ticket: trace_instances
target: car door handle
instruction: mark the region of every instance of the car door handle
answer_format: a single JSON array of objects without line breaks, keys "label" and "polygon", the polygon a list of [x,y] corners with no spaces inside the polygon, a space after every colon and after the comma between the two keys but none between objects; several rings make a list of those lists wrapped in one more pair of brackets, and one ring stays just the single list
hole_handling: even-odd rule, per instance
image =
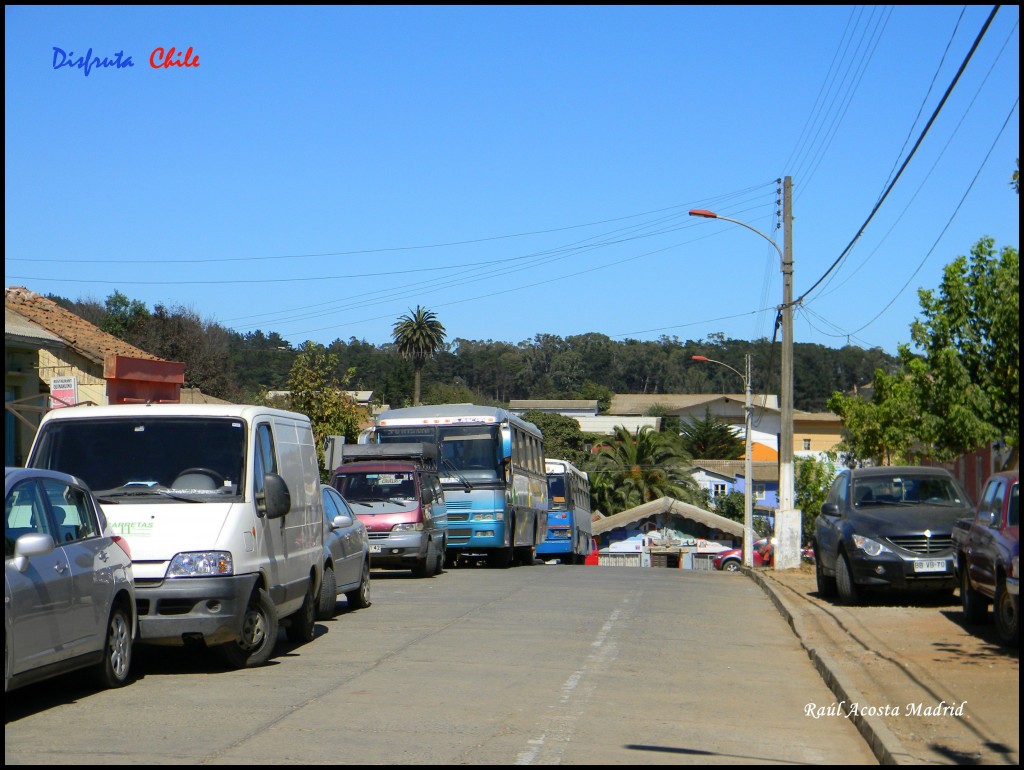
[{"label": "car door handle", "polygon": [[109,557],[105,551],[100,551],[97,555],[97,557],[100,561],[105,562],[107,561]]},{"label": "car door handle", "polygon": [[67,568],[67,564],[60,562],[54,563],[54,570],[58,573],[63,573]]}]

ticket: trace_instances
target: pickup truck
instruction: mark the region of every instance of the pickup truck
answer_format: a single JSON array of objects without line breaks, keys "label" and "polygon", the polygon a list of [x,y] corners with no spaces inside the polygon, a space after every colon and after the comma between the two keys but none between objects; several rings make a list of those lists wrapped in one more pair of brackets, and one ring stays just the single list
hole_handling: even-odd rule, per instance
[{"label": "pickup truck", "polygon": [[1019,644],[1019,531],[1018,527],[1019,469],[994,474],[988,479],[975,515],[957,522],[952,532],[956,569],[965,621],[978,624],[987,618],[988,604],[992,602],[997,631],[1001,640],[1008,644]]}]

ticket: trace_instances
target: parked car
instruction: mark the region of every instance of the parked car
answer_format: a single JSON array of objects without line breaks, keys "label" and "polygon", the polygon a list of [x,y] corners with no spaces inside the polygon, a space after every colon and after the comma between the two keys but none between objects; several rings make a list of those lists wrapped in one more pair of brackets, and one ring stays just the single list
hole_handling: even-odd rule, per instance
[{"label": "parked car", "polygon": [[988,617],[988,603],[993,603],[997,631],[1004,644],[1019,644],[1019,469],[993,474],[987,481],[975,515],[958,521],[952,532],[963,613],[968,623],[980,622]]},{"label": "parked car", "polygon": [[838,594],[840,601],[847,604],[861,603],[867,590],[898,589],[951,590],[956,586],[952,541],[954,523],[971,512],[970,499],[948,470],[933,467],[885,466],[842,470],[834,481],[815,524],[814,548],[818,594],[827,597]]},{"label": "parked car", "polygon": [[318,604],[317,616],[321,621],[334,616],[338,594],[345,594],[349,606],[354,609],[362,609],[370,606],[370,561],[369,546],[366,526],[357,518],[342,495],[328,485],[322,484],[324,560],[323,576]]},{"label": "parked car", "polygon": [[30,683],[81,668],[91,668],[99,686],[120,687],[129,679],[136,625],[136,607],[130,550],[124,538],[112,534],[92,492],[82,480],[59,472],[5,467],[5,692]]},{"label": "parked car", "polygon": [[[727,571],[740,571],[743,561],[743,548],[725,550],[712,558],[712,566],[716,569]],[[753,542],[752,562],[754,567],[769,566],[773,565],[773,549],[767,538],[762,538]]]}]

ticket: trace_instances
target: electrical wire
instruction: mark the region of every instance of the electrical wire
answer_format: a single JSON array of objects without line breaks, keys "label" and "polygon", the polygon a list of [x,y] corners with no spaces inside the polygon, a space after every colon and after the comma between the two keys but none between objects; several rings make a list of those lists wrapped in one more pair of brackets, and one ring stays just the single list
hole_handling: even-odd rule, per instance
[{"label": "electrical wire", "polygon": [[897,173],[874,206],[868,216],[851,241],[821,277],[805,292],[790,304],[798,305],[825,280],[830,273],[840,264],[858,240],[900,178],[914,156],[942,109],[985,35],[1000,7],[996,5],[992,10],[949,86],[917,140],[914,146]]}]

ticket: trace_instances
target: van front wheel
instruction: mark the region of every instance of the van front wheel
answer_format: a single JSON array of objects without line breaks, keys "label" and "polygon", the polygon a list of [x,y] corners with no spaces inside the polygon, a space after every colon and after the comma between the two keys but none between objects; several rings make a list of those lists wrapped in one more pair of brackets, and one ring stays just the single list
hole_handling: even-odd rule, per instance
[{"label": "van front wheel", "polygon": [[220,646],[222,654],[229,667],[240,669],[260,666],[268,661],[275,647],[278,633],[279,622],[276,609],[265,589],[256,589],[250,599],[243,620],[241,631],[238,640]]}]

